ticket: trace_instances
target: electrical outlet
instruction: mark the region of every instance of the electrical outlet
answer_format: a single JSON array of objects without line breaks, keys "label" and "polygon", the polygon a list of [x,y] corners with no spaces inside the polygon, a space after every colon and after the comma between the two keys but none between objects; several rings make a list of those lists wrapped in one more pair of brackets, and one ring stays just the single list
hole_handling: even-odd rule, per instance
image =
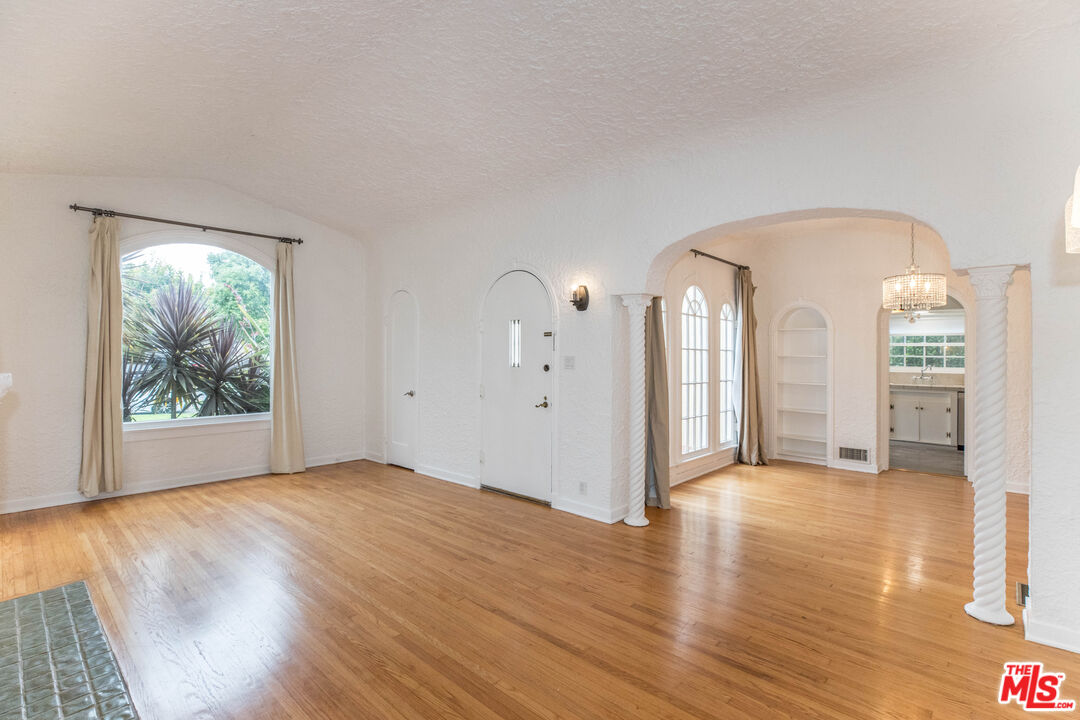
[{"label": "electrical outlet", "polygon": [[579,484],[579,492],[582,496],[587,494],[587,482],[581,481]]}]

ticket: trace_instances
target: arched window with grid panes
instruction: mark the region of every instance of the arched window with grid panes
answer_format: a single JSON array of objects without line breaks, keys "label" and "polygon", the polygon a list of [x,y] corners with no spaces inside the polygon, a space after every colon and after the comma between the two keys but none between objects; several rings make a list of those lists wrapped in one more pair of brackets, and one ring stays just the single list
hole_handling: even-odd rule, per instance
[{"label": "arched window with grid panes", "polygon": [[681,417],[682,455],[688,455],[708,450],[710,445],[709,437],[709,325],[708,304],[701,288],[691,285],[685,293],[682,304],[681,341]]},{"label": "arched window with grid panes", "polygon": [[734,407],[734,370],[735,320],[734,313],[730,304],[725,303],[720,310],[718,354],[719,368],[717,418],[719,434],[719,441],[721,445],[734,442],[736,426]]}]

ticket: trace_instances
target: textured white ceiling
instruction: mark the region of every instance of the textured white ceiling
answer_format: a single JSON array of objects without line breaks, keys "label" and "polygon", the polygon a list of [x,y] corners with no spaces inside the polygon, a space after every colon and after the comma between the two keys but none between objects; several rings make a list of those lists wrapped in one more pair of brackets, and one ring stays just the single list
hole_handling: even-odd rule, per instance
[{"label": "textured white ceiling", "polygon": [[1078,20],[1077,3],[1061,0],[764,0],[639,2],[600,0],[409,2],[398,0],[185,0],[4,0],[0,5],[0,160],[1,171],[205,178],[356,234],[506,189],[522,188],[565,173],[601,170],[674,137],[707,132],[740,132],[752,119],[985,53],[1008,49],[1043,28]]}]

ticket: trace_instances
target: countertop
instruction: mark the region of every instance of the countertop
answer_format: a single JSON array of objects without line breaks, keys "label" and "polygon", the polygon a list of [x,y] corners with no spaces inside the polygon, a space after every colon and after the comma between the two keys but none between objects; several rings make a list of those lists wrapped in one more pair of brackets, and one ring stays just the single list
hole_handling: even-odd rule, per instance
[{"label": "countertop", "polygon": [[950,391],[955,392],[960,391],[964,391],[964,386],[948,385],[918,384],[894,384],[889,385],[890,390],[915,390],[922,391],[926,390],[937,391]]}]

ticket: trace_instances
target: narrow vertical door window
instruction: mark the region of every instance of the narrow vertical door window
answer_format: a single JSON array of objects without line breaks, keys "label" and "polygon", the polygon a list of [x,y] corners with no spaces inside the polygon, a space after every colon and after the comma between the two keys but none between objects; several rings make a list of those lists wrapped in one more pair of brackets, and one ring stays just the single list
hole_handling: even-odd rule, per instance
[{"label": "narrow vertical door window", "polygon": [[514,319],[509,321],[509,365],[513,368],[518,368],[521,364],[521,319]]}]

